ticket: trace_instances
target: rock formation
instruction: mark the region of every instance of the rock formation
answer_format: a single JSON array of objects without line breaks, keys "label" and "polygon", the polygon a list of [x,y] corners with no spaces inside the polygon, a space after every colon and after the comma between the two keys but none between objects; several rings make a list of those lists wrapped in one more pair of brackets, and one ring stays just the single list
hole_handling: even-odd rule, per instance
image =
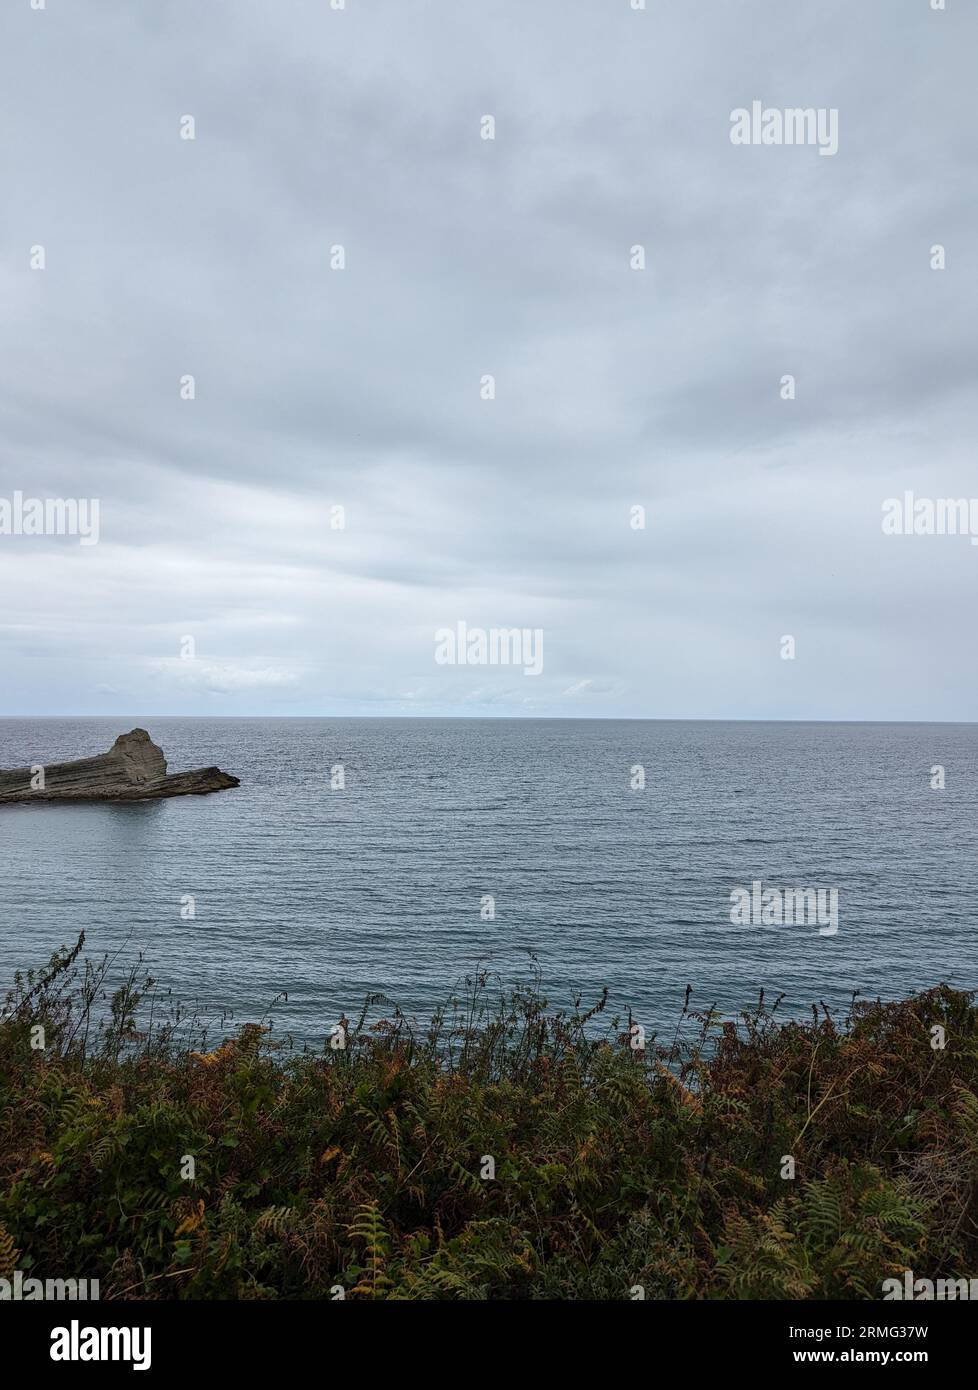
[{"label": "rock formation", "polygon": [[70,762],[0,771],[0,804],[27,802],[109,801],[124,802],[206,793],[239,786],[239,780],[215,767],[167,775],[167,763],[161,748],[155,745],[145,730],[138,728],[119,736],[108,752],[94,757]]}]

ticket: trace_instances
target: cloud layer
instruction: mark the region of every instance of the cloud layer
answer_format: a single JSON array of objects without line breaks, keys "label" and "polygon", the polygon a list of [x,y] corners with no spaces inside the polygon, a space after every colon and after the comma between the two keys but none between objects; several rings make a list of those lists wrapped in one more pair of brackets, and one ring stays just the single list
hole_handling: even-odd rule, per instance
[{"label": "cloud layer", "polygon": [[[435,714],[973,719],[978,661],[972,635],[978,552],[964,537],[884,537],[880,504],[908,487],[925,497],[975,496],[976,176],[971,100],[978,13],[962,4],[935,13],[926,0],[651,4],[499,0],[349,0],[341,11],[320,0],[171,0],[164,8],[78,0],[33,11],[25,1],[0,15],[2,137],[0,494],[101,498],[101,542],[84,548],[68,537],[0,536],[0,713]],[[434,632],[463,620],[471,626],[544,629],[544,674],[435,664]],[[768,106],[838,108],[839,149],[733,146],[729,113],[757,98]],[[946,246],[947,269],[930,269],[934,244]],[[796,660],[781,660],[782,635],[796,637]],[[633,246],[645,247],[646,269],[631,269]]]}]

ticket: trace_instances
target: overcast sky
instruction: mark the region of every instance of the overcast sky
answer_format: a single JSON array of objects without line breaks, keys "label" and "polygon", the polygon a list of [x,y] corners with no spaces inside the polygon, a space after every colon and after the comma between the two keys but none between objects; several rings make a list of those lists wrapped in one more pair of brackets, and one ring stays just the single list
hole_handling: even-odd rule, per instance
[{"label": "overcast sky", "polygon": [[[113,0],[4,0],[0,28],[0,496],[100,498],[100,538],[0,536],[0,713],[502,715],[951,719],[976,718],[978,549],[962,536],[883,536],[881,503],[893,495],[978,496],[975,448],[978,278],[975,94],[978,6],[959,0],[934,13],[928,0],[650,0],[644,13],[625,0],[366,0]],[[458,623],[544,630],[544,672],[436,664],[435,631]],[[731,111],[757,100],[767,107],[838,108],[838,149],[731,144]],[[930,268],[936,243],[946,246],[946,270]],[[180,399],[185,374],[196,378],[196,400]],[[630,268],[634,245],[645,246],[646,270]]]}]

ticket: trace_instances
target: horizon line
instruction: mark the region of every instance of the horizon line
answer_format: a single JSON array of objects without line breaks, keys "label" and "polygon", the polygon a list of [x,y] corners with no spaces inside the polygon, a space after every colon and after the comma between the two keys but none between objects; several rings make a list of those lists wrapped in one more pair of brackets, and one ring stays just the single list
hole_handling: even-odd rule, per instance
[{"label": "horizon line", "polygon": [[616,722],[672,723],[816,724],[890,726],[929,725],[976,725],[977,719],[898,719],[743,717],[721,716],[695,717],[682,716],[514,715],[451,715],[331,714],[281,715],[259,714],[173,714],[156,712],[152,714],[64,714],[0,714],[0,721],[9,720],[30,721],[75,719],[135,720],[276,720],[284,722],[306,720],[384,720],[406,722],[462,721],[467,722],[582,722],[593,723]]}]

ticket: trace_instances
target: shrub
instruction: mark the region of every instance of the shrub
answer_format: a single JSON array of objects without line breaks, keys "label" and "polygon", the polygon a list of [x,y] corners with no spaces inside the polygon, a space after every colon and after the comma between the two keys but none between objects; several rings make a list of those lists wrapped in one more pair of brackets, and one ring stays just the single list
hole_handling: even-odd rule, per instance
[{"label": "shrub", "polygon": [[[0,1021],[0,1261],[40,1276],[100,1279],[102,1298],[367,1299],[629,1299],[639,1285],[648,1299],[878,1299],[882,1280],[908,1267],[932,1277],[975,1273],[978,1250],[978,1015],[972,995],[941,986],[899,1003],[855,1003],[839,1024],[824,1007],[807,1022],[783,1021],[762,1000],[734,1024],[684,1007],[675,1039],[633,1051],[629,1029],[606,1017],[605,996],[589,1012],[551,1010],[537,985],[499,994],[482,973],[423,1029],[396,1010],[368,1025],[369,1004],[340,1049],[292,1057],[255,1023],[209,1049],[196,1023],[160,1009],[152,981],[133,970],[98,1018],[109,966],[84,960],[81,940],[42,970],[17,977]],[[931,1047],[937,1025],[945,1030],[945,1047]]]}]

